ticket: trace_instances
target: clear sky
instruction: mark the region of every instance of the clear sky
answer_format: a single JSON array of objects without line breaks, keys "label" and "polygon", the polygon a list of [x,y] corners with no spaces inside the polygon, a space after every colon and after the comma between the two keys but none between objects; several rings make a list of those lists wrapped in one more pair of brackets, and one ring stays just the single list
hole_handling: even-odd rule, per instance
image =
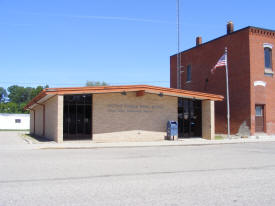
[{"label": "clear sky", "polygon": [[[177,52],[176,0],[0,0],[0,69],[1,73],[0,86],[5,87],[15,84],[26,86],[34,86],[48,84],[52,87],[75,86],[84,86],[87,80],[96,81],[104,81],[110,84],[147,84],[165,86],[169,87],[169,57]],[[254,26],[275,29],[275,0],[237,0],[223,1],[213,0],[209,1],[201,0],[194,1],[186,0],[181,0],[181,51],[195,46],[195,37],[201,34],[204,42],[225,34],[227,21],[232,20],[235,25],[235,30],[248,26]]]}]

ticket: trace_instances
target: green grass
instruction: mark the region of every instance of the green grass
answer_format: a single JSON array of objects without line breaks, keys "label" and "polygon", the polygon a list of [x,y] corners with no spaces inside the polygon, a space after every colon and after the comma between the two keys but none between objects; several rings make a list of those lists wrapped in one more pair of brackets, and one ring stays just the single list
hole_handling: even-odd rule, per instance
[{"label": "green grass", "polygon": [[215,136],[215,140],[222,140],[225,139],[221,136]]},{"label": "green grass", "polygon": [[0,133],[2,131],[30,131],[28,130],[19,130],[13,129],[15,130],[11,129],[0,129]]}]

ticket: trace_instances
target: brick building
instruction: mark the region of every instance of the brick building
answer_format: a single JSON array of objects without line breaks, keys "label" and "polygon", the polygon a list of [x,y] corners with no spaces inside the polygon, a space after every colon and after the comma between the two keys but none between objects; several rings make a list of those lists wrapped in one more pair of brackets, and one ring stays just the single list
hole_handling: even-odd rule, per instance
[{"label": "brick building", "polygon": [[96,142],[113,141],[125,141],[164,140],[166,133],[166,125],[168,120],[176,120],[183,111],[183,105],[191,105],[184,108],[189,110],[187,115],[196,115],[196,124],[189,124],[191,129],[189,135],[194,136],[202,137],[206,139],[215,139],[214,106],[215,101],[219,101],[223,100],[223,96],[168,88],[143,85],[132,85],[130,86],[115,86],[93,87],[53,88],[45,89],[30,102],[24,109],[30,110],[30,133],[36,136],[41,136],[59,142],[66,140],[79,140],[88,139]]},{"label": "brick building", "polygon": [[[234,24],[230,21],[227,25],[227,34],[203,44],[201,36],[196,38],[196,46],[180,53],[181,64],[181,89],[203,92],[208,92],[222,95],[226,97],[226,90],[225,69],[217,69],[213,75],[210,71],[224,53],[225,47],[228,48],[229,89],[230,97],[231,121],[231,133],[236,134],[254,135],[256,133],[260,133],[275,134],[275,84],[273,68],[273,64],[275,56],[272,50],[275,43],[275,31],[250,26],[236,31],[234,31]],[[216,133],[227,133],[226,104],[226,99],[215,104]],[[177,88],[177,54],[170,57],[170,88]]]}]

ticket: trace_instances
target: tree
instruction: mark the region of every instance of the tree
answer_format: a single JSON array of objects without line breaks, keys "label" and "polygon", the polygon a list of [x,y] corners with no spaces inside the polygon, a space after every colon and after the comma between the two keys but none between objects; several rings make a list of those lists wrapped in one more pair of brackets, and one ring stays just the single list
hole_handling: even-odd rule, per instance
[{"label": "tree", "polygon": [[[7,94],[6,90],[0,87],[0,113],[28,113],[28,111],[25,111],[24,108],[29,101],[30,101],[41,92],[44,88],[48,88],[49,86],[47,85],[43,87],[44,86],[37,86],[36,88],[28,87],[24,87],[16,85],[14,85],[7,88],[8,93],[9,91],[8,96]],[[6,100],[5,98],[7,95],[8,97],[8,101],[4,101]]]},{"label": "tree", "polygon": [[19,103],[17,104],[29,102],[32,99],[37,95],[45,88],[48,88],[48,85],[44,86],[46,87],[41,86],[37,86],[36,88],[29,87],[25,87],[27,88],[20,86],[15,85],[8,87],[8,93],[9,91],[8,97],[10,102]]},{"label": "tree", "polygon": [[23,102],[21,106],[21,104],[19,104],[12,102],[4,102],[6,103],[1,103],[0,106],[0,113],[28,113],[27,111],[23,111],[25,110],[23,109],[25,105]]},{"label": "tree", "polygon": [[47,85],[46,86],[42,87],[44,86],[37,86],[36,88],[32,88],[34,89],[32,90],[30,96],[30,101],[32,99],[40,93],[43,89],[48,88],[50,87]]},{"label": "tree", "polygon": [[86,86],[107,86],[108,84],[106,82],[102,81],[103,82],[97,81],[87,81],[86,84]]},{"label": "tree", "polygon": [[8,89],[7,89],[9,93],[8,96],[10,102],[19,103],[17,104],[24,102],[26,102],[28,99],[28,97],[31,91],[28,89],[26,89],[23,87],[15,85],[8,87]]},{"label": "tree", "polygon": [[2,87],[0,87],[0,103],[5,101],[5,96],[6,98],[7,94],[6,90]]}]

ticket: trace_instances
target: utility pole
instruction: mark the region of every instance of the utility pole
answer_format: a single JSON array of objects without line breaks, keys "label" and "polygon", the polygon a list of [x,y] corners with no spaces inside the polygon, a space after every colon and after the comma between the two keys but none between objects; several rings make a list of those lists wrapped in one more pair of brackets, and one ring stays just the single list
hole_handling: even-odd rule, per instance
[{"label": "utility pole", "polygon": [[177,31],[178,35],[177,33],[178,39],[178,45],[177,62],[177,88],[180,89],[181,89],[181,63],[180,46],[180,0],[177,0]]}]

